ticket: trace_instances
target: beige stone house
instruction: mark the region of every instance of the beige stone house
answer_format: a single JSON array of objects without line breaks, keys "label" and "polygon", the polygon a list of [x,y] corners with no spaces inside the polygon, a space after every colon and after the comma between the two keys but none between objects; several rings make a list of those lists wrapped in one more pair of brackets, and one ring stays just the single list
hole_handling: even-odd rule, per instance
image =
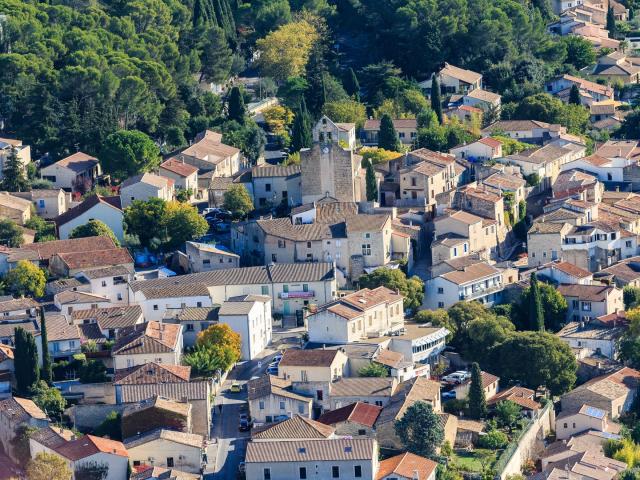
[{"label": "beige stone house", "polygon": [[347,406],[324,413],[318,420],[321,423],[334,427],[336,435],[357,437],[358,436],[373,436],[375,432],[374,427],[376,421],[383,407],[361,402],[355,402]]},{"label": "beige stone house", "polygon": [[507,211],[511,211],[514,221],[519,220],[520,210],[520,202],[525,200],[525,191],[526,181],[520,176],[501,172],[497,172],[482,180],[482,184],[490,190],[494,191],[504,197],[504,193],[507,192],[513,196],[508,203],[510,204],[505,206]]},{"label": "beige stone house", "polygon": [[239,268],[240,257],[232,252],[222,245],[217,245],[188,241],[185,243],[186,251],[189,261],[189,271],[194,273],[213,270],[233,268]]},{"label": "beige stone house", "polygon": [[222,143],[222,134],[209,130],[205,130],[197,135],[194,141],[191,145],[180,152],[172,156],[178,160],[182,161],[196,167],[201,172],[213,172],[213,177],[228,177],[232,176],[240,170],[242,161],[240,149]]},{"label": "beige stone house", "polygon": [[300,166],[296,165],[282,166],[265,165],[252,168],[251,172],[253,200],[255,208],[263,208],[269,206],[277,206],[284,204],[291,206],[295,206],[300,205],[302,201],[301,194],[301,181]]},{"label": "beige stone house", "polygon": [[527,236],[528,266],[533,267],[541,265],[551,261],[561,259],[562,251],[562,246],[567,235],[572,229],[572,225],[568,223],[535,222],[529,230]]},{"label": "beige stone house", "polygon": [[557,439],[561,440],[569,438],[577,434],[590,430],[617,434],[621,426],[616,423],[610,423],[607,412],[602,410],[585,404],[578,410],[563,410],[556,418],[555,430]]},{"label": "beige stone house", "polygon": [[433,209],[436,203],[436,196],[455,187],[454,179],[455,175],[455,158],[451,155],[432,152],[426,149],[420,149],[410,153],[408,157],[411,165],[399,171],[400,187],[400,197],[407,204],[414,203],[418,205],[428,206]]},{"label": "beige stone house", "polygon": [[468,239],[469,249],[469,253],[480,253],[484,258],[488,258],[496,253],[498,244],[498,239],[497,222],[488,218],[484,218],[462,210],[456,210],[451,213],[438,217],[434,220],[436,239],[440,239],[444,234],[456,234],[463,238]]},{"label": "beige stone house", "polygon": [[174,158],[170,158],[160,165],[158,171],[160,176],[170,179],[174,182],[175,189],[180,189],[191,192],[189,199],[192,200],[196,198],[199,192],[198,183],[198,168],[185,162],[186,161]]},{"label": "beige stone house", "polygon": [[170,365],[180,365],[182,354],[182,330],[180,325],[162,323],[151,321],[146,323],[123,329],[121,336],[116,342],[111,350],[114,361],[114,366],[116,370],[142,365],[151,362],[155,362]]},{"label": "beige stone house", "polygon": [[40,174],[43,179],[51,181],[55,187],[61,188],[67,191],[90,191],[99,175],[101,175],[101,169],[98,159],[82,152],[77,152],[53,164],[41,169]]},{"label": "beige stone house", "polygon": [[0,192],[0,217],[11,219],[19,225],[24,225],[31,217],[31,201],[13,195],[8,192]]},{"label": "beige stone house", "polygon": [[403,295],[382,286],[372,290],[366,289],[344,296],[333,302],[321,306],[307,318],[309,341],[317,343],[338,344],[344,344],[354,342],[373,336],[377,337],[402,328],[404,323]]},{"label": "beige stone house", "polygon": [[[409,118],[407,119],[393,119],[392,122],[400,140],[405,145],[411,145],[415,140],[417,136],[417,120]],[[380,127],[380,119],[368,119],[365,123],[362,130],[362,144],[368,146],[377,146]]]},{"label": "beige stone house", "polygon": [[466,144],[460,145],[450,149],[450,153],[455,155],[457,159],[466,159],[472,161],[481,161],[494,159],[502,156],[502,143],[498,140],[491,137],[483,137],[476,141]]},{"label": "beige stone house", "polygon": [[26,425],[37,428],[43,428],[48,426],[49,420],[44,412],[31,400],[18,397],[11,397],[0,401],[0,443],[4,452],[12,459],[17,462],[21,461],[16,454],[13,441],[17,434],[20,427]]},{"label": "beige stone house", "polygon": [[291,379],[283,379],[270,375],[265,375],[251,380],[247,384],[248,401],[250,413],[255,422],[269,424],[294,416],[303,416],[310,419],[313,412],[313,398],[309,395],[304,395],[293,391]]},{"label": "beige stone house", "polygon": [[612,52],[599,58],[591,73],[593,77],[606,80],[609,84],[615,81],[621,81],[625,84],[631,84],[638,83],[640,76],[640,66],[630,57],[621,52]]},{"label": "beige stone house", "polygon": [[[482,386],[486,400],[490,399],[497,394],[499,387],[499,377],[483,371],[481,373]],[[471,380],[469,379],[464,382],[455,386],[453,389],[456,393],[456,399],[459,400],[465,399],[468,397],[471,384]]]},{"label": "beige stone house", "polygon": [[12,195],[31,201],[34,207],[37,215],[45,219],[53,219],[67,211],[70,200],[70,196],[63,189],[34,189],[27,192],[18,192],[12,193]]},{"label": "beige stone house", "polygon": [[123,209],[129,206],[133,201],[137,200],[146,201],[152,198],[158,198],[167,201],[172,200],[174,196],[174,187],[175,181],[167,176],[161,176],[150,173],[143,173],[126,179],[120,186],[120,196]]},{"label": "beige stone house", "polygon": [[598,317],[614,313],[620,310],[624,310],[624,306],[622,289],[613,286],[601,285],[560,284],[557,289],[566,299],[568,304],[567,321],[578,322],[588,322]]},{"label": "beige stone house", "polygon": [[[482,75],[473,71],[467,70],[445,63],[444,67],[436,74],[441,87],[442,92],[446,94],[466,94],[475,89],[482,88]],[[420,88],[428,95],[430,95],[432,80],[431,76],[427,79],[419,84]]]},{"label": "beige stone house", "polygon": [[160,428],[124,439],[124,444],[128,452],[130,460],[134,468],[150,464],[156,466],[171,468],[178,467],[183,471],[193,473],[200,473],[203,462],[203,454],[205,450],[203,435],[170,430],[170,429]]},{"label": "beige stone house", "polygon": [[628,411],[636,397],[640,376],[640,372],[628,367],[624,367],[618,371],[594,378],[565,394],[561,398],[562,411],[578,410],[585,404],[604,411],[613,419],[617,418],[624,412]]}]

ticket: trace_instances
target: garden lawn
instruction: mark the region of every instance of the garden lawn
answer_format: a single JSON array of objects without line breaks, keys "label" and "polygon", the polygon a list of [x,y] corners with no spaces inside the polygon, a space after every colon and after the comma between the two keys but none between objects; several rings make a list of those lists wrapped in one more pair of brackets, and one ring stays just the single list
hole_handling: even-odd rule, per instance
[{"label": "garden lawn", "polygon": [[483,472],[483,464],[488,463],[490,468],[494,464],[497,458],[496,456],[496,452],[491,450],[477,448],[472,451],[460,450],[455,451],[451,459],[452,464],[456,466],[460,470],[470,472]]}]

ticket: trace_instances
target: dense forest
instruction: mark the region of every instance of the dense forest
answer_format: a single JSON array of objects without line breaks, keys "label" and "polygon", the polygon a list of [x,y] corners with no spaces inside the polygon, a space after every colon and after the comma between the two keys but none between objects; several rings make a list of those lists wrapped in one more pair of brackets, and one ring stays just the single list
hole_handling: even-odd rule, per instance
[{"label": "dense forest", "polygon": [[[165,152],[180,147],[206,127],[225,132],[225,140],[249,152],[257,134],[254,123],[230,120],[225,114],[225,100],[198,88],[198,81],[222,82],[239,73],[263,76],[264,93],[277,93],[294,112],[303,98],[312,118],[327,110],[339,117],[361,120],[366,114],[418,115],[429,108],[415,82],[427,78],[445,62],[484,73],[486,86],[502,94],[504,103],[519,102],[540,92],[544,80],[555,73],[576,71],[596,58],[591,46],[573,37],[555,38],[545,32],[550,17],[549,0],[258,0],[251,3],[235,0],[0,0],[0,128],[31,145],[36,155],[48,153],[53,160],[79,149],[97,155],[108,135],[119,130],[139,130],[150,136]],[[445,147],[445,137],[451,132],[432,132]],[[518,104],[504,107],[507,114],[516,115]]]}]

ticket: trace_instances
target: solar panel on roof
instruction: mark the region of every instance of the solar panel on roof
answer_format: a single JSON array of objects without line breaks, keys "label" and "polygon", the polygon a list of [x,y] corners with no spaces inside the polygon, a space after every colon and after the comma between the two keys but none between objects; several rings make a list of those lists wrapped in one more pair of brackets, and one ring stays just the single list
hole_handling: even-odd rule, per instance
[{"label": "solar panel on roof", "polygon": [[622,437],[619,435],[608,432],[600,432],[600,435],[606,438],[611,439],[619,439]]},{"label": "solar panel on roof", "polygon": [[587,407],[585,411],[585,414],[592,417],[600,419],[605,418],[603,417],[607,414],[602,410],[598,409],[594,407]]}]

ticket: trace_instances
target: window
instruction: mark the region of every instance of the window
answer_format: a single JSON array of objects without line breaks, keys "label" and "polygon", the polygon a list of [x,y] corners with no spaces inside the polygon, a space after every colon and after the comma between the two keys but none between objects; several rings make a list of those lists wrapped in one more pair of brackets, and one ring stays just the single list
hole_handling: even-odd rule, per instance
[{"label": "window", "polygon": [[277,261],[277,256],[276,254],[272,254],[272,262],[276,263]]},{"label": "window", "polygon": [[270,183],[266,183],[265,186],[265,191],[270,192],[271,190],[271,185]]},{"label": "window", "polygon": [[625,244],[627,248],[630,248],[632,246],[632,242],[630,241],[626,241]]},{"label": "window", "polygon": [[203,259],[202,264],[205,265],[210,265],[211,261],[210,259]]},{"label": "window", "polygon": [[582,310],[585,311],[591,311],[591,302],[582,302]]},{"label": "window", "polygon": [[572,308],[574,309],[578,309],[579,307],[579,301],[577,300],[573,300],[572,303]]},{"label": "window", "polygon": [[279,405],[280,410],[285,410],[286,408],[285,402],[280,400]]},{"label": "window", "polygon": [[417,179],[415,177],[411,177],[411,186],[415,187],[417,184]]},{"label": "window", "polygon": [[367,256],[371,256],[371,245],[369,244],[362,244],[362,255]]},{"label": "window", "polygon": [[358,435],[366,435],[366,430],[364,429],[359,429],[358,431]]},{"label": "window", "polygon": [[437,293],[439,294],[443,294],[444,292],[444,291],[443,287],[438,287]]},{"label": "window", "polygon": [[300,414],[304,414],[304,404],[299,404],[298,407],[298,413]]},{"label": "window", "polygon": [[444,308],[444,302],[438,302],[438,308]]},{"label": "window", "polygon": [[107,282],[104,280],[101,282],[102,286],[102,287],[106,287],[107,286]]},{"label": "window", "polygon": [[365,233],[364,236],[365,239],[369,239],[371,235],[370,233]]},{"label": "window", "polygon": [[189,323],[190,324],[186,324],[186,331],[194,331],[194,325]]},{"label": "window", "polygon": [[117,295],[117,300],[120,301],[123,299],[122,295],[123,294],[119,293]]},{"label": "window", "polygon": [[44,208],[45,206],[45,200],[41,199],[39,201],[39,208]]},{"label": "window", "polygon": [[271,475],[270,468],[264,468],[263,473],[264,480],[271,480]]},{"label": "window", "polygon": [[288,293],[289,291],[289,286],[285,284],[284,286],[283,284],[283,292]]},{"label": "window", "polygon": [[307,474],[306,467],[300,467],[299,470],[299,478],[302,479],[307,479]]},{"label": "window", "polygon": [[403,132],[399,132],[398,135],[400,139],[404,139],[405,137],[405,133]]},{"label": "window", "polygon": [[264,401],[259,401],[259,408],[260,410],[264,410],[265,406],[265,405]]},{"label": "window", "polygon": [[303,284],[303,292],[307,292],[309,291],[309,287],[308,284]]},{"label": "window", "polygon": [[354,465],[354,477],[359,478],[363,477],[362,476],[362,468],[360,465],[356,465],[355,467]]},{"label": "window", "polygon": [[380,406],[381,408],[383,406],[383,402],[378,400],[376,400],[375,403],[376,406]]},{"label": "window", "polygon": [[167,457],[167,467],[170,468],[174,467],[174,461],[173,457]]},{"label": "window", "polygon": [[202,302],[198,301],[196,306],[198,307],[196,308],[201,308],[202,306]]},{"label": "window", "polygon": [[154,305],[153,306],[153,310],[156,311],[158,310],[158,305],[156,304]]},{"label": "window", "polygon": [[283,192],[282,190],[282,198],[284,199],[288,198],[288,191],[284,190]]},{"label": "window", "polygon": [[307,244],[307,248],[311,248],[312,246],[312,242],[308,241]]},{"label": "window", "polygon": [[323,390],[317,390],[316,392],[316,396],[318,401],[322,401],[323,399]]},{"label": "window", "polygon": [[264,295],[269,295],[269,290],[268,286],[261,286],[261,294]]},{"label": "window", "polygon": [[339,466],[332,466],[332,478],[340,478]]},{"label": "window", "polygon": [[259,199],[259,205],[261,206],[265,206],[266,204],[266,199],[262,197],[260,198]]},{"label": "window", "polygon": [[568,428],[568,424],[566,423],[564,423],[564,427],[565,429]]},{"label": "window", "polygon": [[272,423],[273,421],[273,417],[271,415],[267,415],[266,418],[266,422],[268,423]]},{"label": "window", "polygon": [[281,248],[286,248],[286,241],[284,240],[278,240],[278,247]]}]

